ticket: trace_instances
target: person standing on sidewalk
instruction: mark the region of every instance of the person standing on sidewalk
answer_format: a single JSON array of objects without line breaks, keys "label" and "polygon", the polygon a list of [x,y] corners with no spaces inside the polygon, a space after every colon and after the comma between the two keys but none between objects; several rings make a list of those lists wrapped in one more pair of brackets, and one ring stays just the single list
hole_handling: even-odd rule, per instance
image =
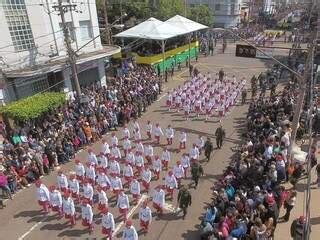
[{"label": "person standing on sidewalk", "polygon": [[288,199],[285,200],[284,204],[285,210],[286,208],[286,212],[285,214],[282,218],[286,223],[289,220],[291,211],[295,205],[296,201],[297,192],[294,190],[292,191],[291,192],[288,198]]},{"label": "person standing on sidewalk", "polygon": [[[306,222],[306,221],[304,216],[300,216],[299,218],[295,219],[292,223],[290,228],[291,238],[295,240],[303,240],[304,238],[304,230]],[[310,232],[310,229],[309,230]]]},{"label": "person standing on sidewalk", "polygon": [[195,161],[192,163],[191,170],[192,179],[195,183],[195,187],[194,187],[196,190],[200,176],[204,175],[203,174],[203,169],[201,165],[196,161]]},{"label": "person standing on sidewalk", "polygon": [[190,193],[187,189],[185,185],[183,185],[179,191],[178,194],[178,205],[181,210],[182,208],[183,214],[183,218],[184,220],[187,213],[187,209],[189,205],[190,206],[192,202],[191,198],[191,194]]}]

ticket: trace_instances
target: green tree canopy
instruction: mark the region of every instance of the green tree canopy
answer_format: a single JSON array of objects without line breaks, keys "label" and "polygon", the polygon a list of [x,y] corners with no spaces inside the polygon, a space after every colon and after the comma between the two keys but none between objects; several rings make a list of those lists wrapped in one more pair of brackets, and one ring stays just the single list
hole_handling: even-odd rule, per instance
[{"label": "green tree canopy", "polygon": [[169,0],[159,0],[155,14],[158,19],[164,21],[178,14],[179,15],[184,15],[184,0],[173,0],[175,1]]},{"label": "green tree canopy", "polygon": [[188,8],[188,18],[190,18],[192,20],[208,26],[211,27],[213,24],[213,17],[212,13],[210,9],[207,5],[196,5],[193,7]]}]

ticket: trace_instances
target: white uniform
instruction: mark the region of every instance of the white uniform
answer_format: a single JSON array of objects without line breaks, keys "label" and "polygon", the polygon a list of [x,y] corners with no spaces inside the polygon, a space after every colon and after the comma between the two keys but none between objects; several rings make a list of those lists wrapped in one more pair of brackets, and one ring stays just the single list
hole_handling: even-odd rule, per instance
[{"label": "white uniform", "polygon": [[77,176],[82,177],[85,175],[85,169],[83,164],[81,163],[77,164],[75,166],[75,171]]},{"label": "white uniform", "polygon": [[89,184],[85,184],[83,187],[83,196],[88,199],[91,200],[93,199],[93,192],[94,194],[93,187]]},{"label": "white uniform", "polygon": [[140,182],[137,180],[133,180],[131,183],[130,188],[130,192],[131,194],[140,195]]},{"label": "white uniform", "polygon": [[132,165],[125,165],[123,169],[123,176],[126,177],[133,177],[134,173],[133,175],[133,170],[131,166]]},{"label": "white uniform", "polygon": [[154,129],[154,135],[158,137],[159,137],[164,134],[163,133],[163,132],[160,126],[156,126]]},{"label": "white uniform", "polygon": [[196,147],[194,147],[190,149],[190,154],[189,154],[191,159],[195,159],[195,160],[199,158],[199,149]]},{"label": "white uniform", "polygon": [[145,222],[149,222],[149,224],[151,223],[152,219],[152,213],[151,209],[147,206],[146,207],[142,208],[144,207],[140,208],[139,215],[139,220],[141,220]]},{"label": "white uniform", "polygon": [[135,166],[138,167],[143,167],[144,165],[144,160],[142,155],[137,155],[139,156],[135,156]]},{"label": "white uniform", "polygon": [[126,157],[126,161],[128,162],[132,165],[134,165],[135,160],[135,156],[134,156],[133,152],[129,152]]},{"label": "white uniform", "polygon": [[107,157],[103,155],[104,156],[100,156],[99,159],[100,165],[98,165],[104,169],[106,169],[108,166],[108,161]]},{"label": "white uniform", "polygon": [[114,190],[118,190],[122,189],[122,182],[120,178],[118,177],[113,177],[115,178],[110,178],[111,188]]},{"label": "white uniform", "polygon": [[173,169],[173,173],[176,178],[178,179],[183,177],[184,175],[184,167],[183,169],[182,165],[175,165]]},{"label": "white uniform", "polygon": [[128,139],[124,139],[123,144],[123,149],[126,150],[131,149],[132,148],[131,143],[132,142]]},{"label": "white uniform", "polygon": [[89,224],[92,224],[93,220],[93,214],[92,207],[88,204],[84,205],[82,205],[81,210],[81,215],[82,219],[86,220]]},{"label": "white uniform", "polygon": [[108,199],[106,193],[102,190],[100,191],[98,191],[98,200],[99,204],[104,204],[102,205],[107,204],[108,204]]},{"label": "white uniform", "polygon": [[112,213],[108,212],[108,213],[102,215],[102,226],[107,229],[111,229],[111,231],[114,231],[115,229],[115,223],[114,218]]},{"label": "white uniform", "polygon": [[37,187],[37,200],[39,201],[43,201],[41,202],[48,201],[49,203],[50,199],[50,194],[48,188],[43,184],[42,183],[38,189]]},{"label": "white uniform", "polygon": [[136,151],[143,153],[144,153],[144,146],[142,142],[140,142],[136,144]]},{"label": "white uniform", "polygon": [[123,138],[126,138],[126,136],[129,140],[130,136],[130,132],[128,128],[124,128],[123,131]]},{"label": "white uniform", "polygon": [[57,184],[59,189],[64,188],[68,188],[68,181],[67,177],[63,174],[59,175],[57,177]]},{"label": "white uniform", "polygon": [[162,167],[162,164],[160,159],[158,158],[159,159],[155,159],[153,160],[153,164],[152,167],[153,165],[153,170],[157,172],[161,171]]},{"label": "white uniform", "polygon": [[167,150],[162,152],[161,160],[166,161],[170,161],[171,159],[171,155],[169,151]]},{"label": "white uniform", "polygon": [[102,188],[109,187],[111,185],[110,182],[109,178],[108,177],[105,173],[99,173],[98,176],[97,181],[98,185],[102,187]]},{"label": "white uniform", "polygon": [[126,226],[125,229],[124,227],[122,239],[125,240],[138,240],[138,235],[136,230],[134,226],[130,226],[129,230]]},{"label": "white uniform", "polygon": [[98,165],[98,161],[96,155],[95,154],[91,152],[92,153],[89,153],[88,157],[88,161],[91,165],[92,162],[96,167]]},{"label": "white uniform", "polygon": [[136,141],[141,140],[141,134],[140,130],[138,131],[134,131],[134,138]]},{"label": "white uniform", "polygon": [[123,195],[119,195],[118,198],[117,203],[117,207],[121,209],[128,209],[130,208],[129,199],[127,195],[125,194]]},{"label": "white uniform", "polygon": [[118,147],[112,147],[111,151],[111,155],[116,159],[122,158],[121,157],[121,153]]},{"label": "white uniform", "polygon": [[140,131],[140,126],[138,122],[136,121],[134,122],[133,123],[133,128],[136,132],[137,130]]},{"label": "white uniform", "polygon": [[183,155],[181,158],[181,163],[184,168],[186,168],[190,167],[190,159],[188,155]]},{"label": "white uniform", "polygon": [[101,148],[101,153],[102,151],[105,155],[110,154],[110,148],[108,143],[106,142],[104,143],[103,144]]},{"label": "white uniform", "polygon": [[158,205],[162,208],[164,207],[165,203],[165,193],[161,188],[160,191],[155,191],[153,195],[153,202]]},{"label": "white uniform", "polygon": [[151,123],[150,123],[146,125],[146,132],[151,134],[152,133],[152,129],[153,127]]},{"label": "white uniform", "polygon": [[142,172],[141,176],[142,180],[148,183],[150,183],[152,177],[152,173],[151,173],[150,169],[144,169]]},{"label": "white uniform", "polygon": [[166,137],[169,138],[173,138],[174,136],[174,130],[171,128],[167,128],[166,131]]},{"label": "white uniform", "polygon": [[95,181],[96,175],[94,166],[91,165],[87,167],[86,170],[86,177],[93,180],[94,181]]},{"label": "white uniform", "polygon": [[204,146],[205,142],[203,138],[201,137],[196,140],[196,144],[198,148],[198,149],[202,149]]},{"label": "white uniform", "polygon": [[50,205],[53,207],[57,207],[61,208],[62,206],[62,198],[61,193],[57,190],[52,191],[54,192],[50,192]]},{"label": "white uniform", "polygon": [[112,136],[111,141],[111,146],[114,146],[115,144],[117,147],[119,142],[117,137],[116,136]]},{"label": "white uniform", "polygon": [[71,215],[71,216],[75,214],[75,210],[74,203],[73,199],[70,197],[66,198],[68,199],[63,199],[62,209],[64,214]]},{"label": "white uniform", "polygon": [[180,135],[180,139],[178,140],[182,143],[185,143],[187,139],[187,136],[185,132],[181,132]]},{"label": "white uniform", "polygon": [[119,176],[120,172],[120,166],[118,162],[114,160],[111,160],[109,166],[110,164],[109,168],[110,166],[110,172],[113,173],[118,174]]},{"label": "white uniform", "polygon": [[171,176],[167,175],[165,179],[165,184],[168,188],[173,189],[177,188],[177,181],[175,176],[173,175]]},{"label": "white uniform", "polygon": [[146,157],[152,157],[154,153],[154,151],[152,150],[154,150],[152,146],[150,145],[149,145],[145,148],[145,152],[144,152]]},{"label": "white uniform", "polygon": [[79,188],[80,190],[79,182],[78,180],[74,178],[74,179],[69,180],[69,188],[71,192],[75,194],[79,194]]}]

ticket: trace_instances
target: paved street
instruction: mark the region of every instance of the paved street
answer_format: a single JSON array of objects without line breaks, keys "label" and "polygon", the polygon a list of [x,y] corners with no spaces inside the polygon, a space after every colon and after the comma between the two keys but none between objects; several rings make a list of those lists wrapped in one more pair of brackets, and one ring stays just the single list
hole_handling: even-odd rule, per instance
[{"label": "paved street", "polygon": [[[174,212],[176,205],[176,194],[173,202],[167,201],[165,214],[159,219],[155,216],[147,235],[140,235],[138,239],[146,239],[150,240],[163,239],[198,239],[198,225],[205,208],[211,201],[211,187],[227,165],[233,153],[230,148],[239,144],[240,140],[241,129],[246,122],[246,113],[248,105],[234,107],[222,120],[226,133],[226,141],[221,150],[215,150],[210,163],[203,163],[205,173],[197,189],[191,189],[193,203],[185,220]],[[77,225],[72,228],[66,225],[66,219],[59,220],[57,216],[51,214],[45,217],[40,213],[36,200],[35,187],[30,188],[22,191],[16,195],[13,201],[7,201],[5,209],[1,210],[0,227],[0,239],[30,239],[34,240],[53,239],[101,239],[101,216],[97,215],[97,210],[95,206],[95,230],[91,236],[81,225],[81,221],[77,220]],[[214,143],[214,132],[219,123],[218,117],[211,118],[210,121],[204,122],[204,115],[198,119],[192,118],[188,121],[184,121],[182,113],[168,112],[164,106],[165,102],[165,92],[181,84],[188,76],[188,70],[184,67],[181,72],[176,72],[174,79],[170,79],[169,83],[164,86],[165,90],[158,100],[148,110],[138,122],[143,129],[148,120],[154,123],[159,122],[164,130],[170,123],[177,132],[183,128],[188,134],[187,151],[199,135],[206,137],[211,137]],[[210,72],[213,76],[220,68],[224,68],[228,75],[235,75],[239,79],[246,76],[248,82],[252,75],[261,72],[265,67],[265,62],[258,59],[240,58],[234,58],[234,47],[230,46],[225,54],[217,54],[212,57],[200,58],[198,63],[193,63],[203,72]],[[110,204],[110,211],[114,214],[116,222],[116,239],[121,236],[124,225],[120,220],[118,210],[115,206],[115,199],[108,195]],[[279,224],[275,239],[289,239],[289,224]],[[183,152],[177,153],[178,143],[176,134],[173,146],[169,149],[172,153],[171,166],[178,160]],[[139,231],[138,213],[140,206],[132,206],[130,213],[134,225]],[[56,180],[56,174],[54,173],[42,180],[47,184],[53,184]],[[77,157],[86,162],[87,155],[86,151],[82,151]],[[159,155],[166,139],[162,138],[161,147],[155,147],[155,152]],[[63,166],[64,170],[68,171],[73,168],[74,162]],[[100,143],[95,143],[92,148],[98,153],[100,147]],[[300,207],[293,210],[292,214],[296,216],[300,215],[298,210],[302,208],[302,203]],[[151,189],[161,182],[152,181]],[[300,204],[303,200],[303,193],[297,198]],[[320,223],[319,219],[312,215],[314,223]],[[188,179],[183,180],[185,184],[189,184],[192,180]],[[312,235],[316,237],[316,232],[312,227]],[[145,197],[152,194],[144,192]],[[106,136],[108,143],[111,135]],[[161,172],[163,178],[165,172]],[[202,154],[201,159],[205,158]],[[79,208],[77,211],[79,217]],[[144,132],[143,138],[146,137]]]}]

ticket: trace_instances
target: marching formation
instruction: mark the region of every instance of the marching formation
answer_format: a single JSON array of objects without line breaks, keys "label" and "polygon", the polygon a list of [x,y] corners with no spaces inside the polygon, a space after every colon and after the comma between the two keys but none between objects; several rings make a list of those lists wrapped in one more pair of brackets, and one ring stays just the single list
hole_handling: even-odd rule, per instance
[{"label": "marching formation", "polygon": [[197,118],[201,114],[205,114],[205,119],[207,120],[212,117],[215,111],[219,112],[219,117],[223,117],[235,104],[237,99],[241,94],[242,90],[245,88],[246,82],[245,78],[238,82],[234,74],[231,78],[221,69],[213,78],[209,72],[207,75],[203,75],[197,72],[191,81],[186,81],[182,86],[178,86],[178,88],[173,90],[167,94],[167,106],[169,111],[174,107],[178,112],[183,109],[186,120],[188,120],[192,112]]}]

